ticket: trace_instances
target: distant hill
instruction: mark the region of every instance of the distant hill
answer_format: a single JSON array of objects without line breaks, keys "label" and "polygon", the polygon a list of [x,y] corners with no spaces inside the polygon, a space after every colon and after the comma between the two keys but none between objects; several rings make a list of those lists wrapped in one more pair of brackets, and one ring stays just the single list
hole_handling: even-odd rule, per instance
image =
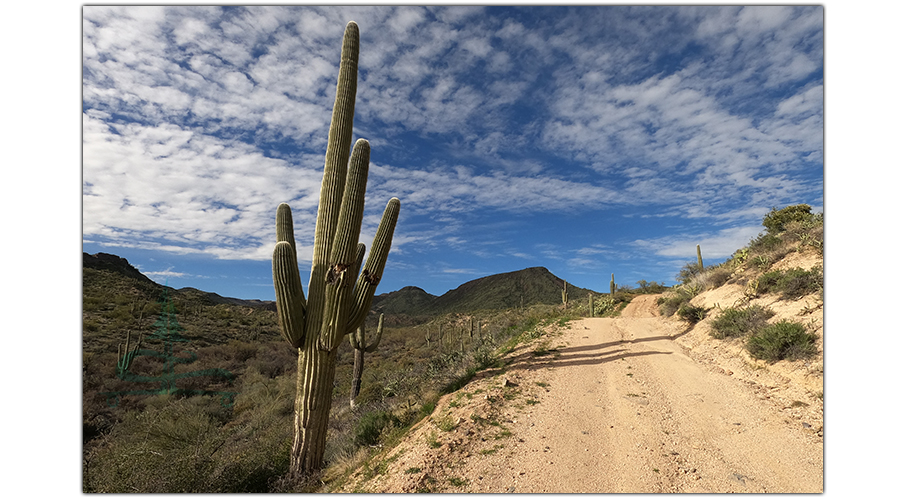
[{"label": "distant hill", "polygon": [[[90,269],[114,273],[135,280],[131,285],[149,293],[160,294],[165,287],[155,282],[143,274],[124,258],[112,254],[104,253],[91,254],[83,253],[83,269]],[[173,297],[203,305],[213,305],[222,304],[261,308],[275,311],[275,301],[248,300],[221,296],[215,293],[202,291],[191,287],[186,287],[177,290],[173,289]],[[89,281],[85,275],[85,286]]]},{"label": "distant hill", "polygon": [[373,310],[388,315],[415,315],[426,314],[433,310],[435,302],[438,298],[437,296],[430,294],[418,287],[412,286],[408,286],[399,290],[379,295],[373,299]]},{"label": "distant hill", "polygon": [[[564,281],[543,267],[533,267],[517,271],[488,276],[470,281],[440,296],[435,296],[416,286],[408,286],[393,292],[377,295],[373,301],[372,312],[393,316],[395,321],[415,323],[415,318],[442,314],[475,311],[500,310],[537,304],[561,304]],[[142,303],[157,301],[166,287],[155,282],[144,275],[124,258],[107,253],[83,254],[83,298],[87,313],[97,308],[110,307],[115,304],[135,303],[130,310]],[[175,290],[170,288],[171,298],[178,300],[184,311],[197,311],[199,307],[237,306],[275,312],[275,302],[224,297],[217,294],[188,287]],[[576,300],[586,296],[590,291],[568,284],[567,289],[570,300]],[[85,320],[93,320],[91,313],[86,315]]]},{"label": "distant hill", "polygon": [[[545,267],[533,267],[517,271],[493,275],[470,281],[440,296],[434,296],[417,287],[406,287],[400,290],[376,296],[373,302],[373,311],[388,314],[403,314],[411,316],[420,316],[481,310],[498,310],[537,304],[561,304],[564,280],[554,275]],[[570,300],[586,297],[589,290],[567,284],[567,290]]]},{"label": "distant hill", "polygon": [[192,341],[194,347],[215,344],[221,344],[230,340],[277,339],[280,335],[278,328],[274,302],[230,298],[192,288],[175,289],[158,284],[141,273],[124,258],[105,253],[91,254],[83,253],[82,284],[82,344],[85,352],[100,353],[116,353],[116,346],[125,340],[127,332],[148,335],[155,331],[164,291],[168,290],[169,299],[175,304],[178,323],[185,328],[184,336]]},{"label": "distant hill", "polygon": [[112,254],[104,253],[91,254],[83,253],[83,268],[108,271],[136,280],[140,283],[152,287],[156,287],[160,286],[131,265],[126,259]]}]

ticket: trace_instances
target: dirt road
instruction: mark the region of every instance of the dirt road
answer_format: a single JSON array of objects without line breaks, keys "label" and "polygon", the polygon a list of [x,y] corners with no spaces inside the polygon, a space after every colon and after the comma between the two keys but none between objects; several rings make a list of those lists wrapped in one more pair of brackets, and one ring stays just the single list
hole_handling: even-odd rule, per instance
[{"label": "dirt road", "polygon": [[355,485],[365,491],[403,492],[424,491],[498,493],[559,493],[748,492],[810,493],[823,491],[823,440],[798,421],[786,420],[779,410],[739,380],[696,363],[673,341],[673,328],[656,317],[655,297],[637,297],[619,318],[585,319],[573,322],[570,329],[527,352],[520,352],[500,375],[486,374],[456,394],[444,397],[430,420],[421,422],[405,442],[386,454],[383,472]]}]

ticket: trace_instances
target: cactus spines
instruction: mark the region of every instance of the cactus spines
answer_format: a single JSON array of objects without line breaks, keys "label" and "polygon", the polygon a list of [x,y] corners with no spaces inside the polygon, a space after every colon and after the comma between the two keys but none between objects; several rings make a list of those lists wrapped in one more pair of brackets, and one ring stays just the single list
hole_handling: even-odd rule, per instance
[{"label": "cactus spines", "polygon": [[355,332],[350,332],[348,335],[351,345],[354,349],[354,363],[351,382],[350,407],[356,407],[356,399],[359,394],[361,383],[361,378],[364,367],[364,357],[365,353],[371,353],[375,351],[382,337],[383,330],[384,314],[380,314],[375,337],[367,346],[365,335],[365,324],[360,325]]},{"label": "cactus spines", "polygon": [[697,261],[699,270],[702,271],[704,268],[701,253],[700,245],[698,244],[696,248],[697,254]]},{"label": "cactus spines", "polygon": [[357,23],[350,21],[344,33],[335,102],[329,134],[315,232],[312,265],[308,288],[308,298],[304,296],[297,263],[297,252],[290,206],[280,204],[276,213],[276,244],[273,254],[273,273],[278,319],[282,335],[298,352],[298,378],[295,405],[295,431],[290,468],[291,474],[302,474],[321,468],[331,405],[337,348],[345,335],[363,325],[385,266],[400,208],[399,200],[393,198],[387,204],[366,262],[362,263],[366,247],[358,242],[363,215],[370,149],[368,142],[360,138],[351,148],[359,49],[359,32]]},{"label": "cactus spines", "polygon": [[610,290],[610,294],[613,295],[616,293],[616,286],[614,276],[614,272],[612,275],[611,273]]}]

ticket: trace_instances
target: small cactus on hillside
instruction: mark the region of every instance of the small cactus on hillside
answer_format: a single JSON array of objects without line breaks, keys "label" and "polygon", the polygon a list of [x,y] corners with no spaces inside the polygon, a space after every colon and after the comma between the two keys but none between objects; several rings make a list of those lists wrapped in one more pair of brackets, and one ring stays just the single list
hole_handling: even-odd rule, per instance
[{"label": "small cactus on hillside", "polygon": [[614,277],[614,272],[612,275],[611,273],[610,289],[610,293],[611,295],[615,295],[616,291],[616,285]]},{"label": "small cactus on hillside", "polygon": [[564,286],[562,292],[562,303],[564,308],[567,309],[568,305],[567,284],[566,280],[565,282],[564,280]]},{"label": "small cactus on hillside", "polygon": [[121,344],[119,344],[118,349],[118,355],[119,359],[117,363],[117,374],[120,378],[124,378],[125,373],[129,370],[133,360],[140,348],[143,338],[143,334],[139,338],[137,344],[133,349],[129,348],[131,340],[131,332],[130,330],[126,332],[126,340],[124,348],[124,355]]},{"label": "small cactus on hillside", "polygon": [[360,325],[356,331],[348,334],[350,343],[354,350],[354,363],[351,383],[350,406],[355,407],[356,403],[356,399],[360,392],[361,378],[364,367],[364,354],[374,352],[377,348],[383,333],[383,329],[384,313],[379,316],[378,324],[375,337],[369,345],[366,345],[365,330],[365,324]]},{"label": "small cactus on hillside", "polygon": [[700,245],[698,244],[696,248],[697,254],[697,261],[698,267],[701,272],[704,268],[701,253]]}]

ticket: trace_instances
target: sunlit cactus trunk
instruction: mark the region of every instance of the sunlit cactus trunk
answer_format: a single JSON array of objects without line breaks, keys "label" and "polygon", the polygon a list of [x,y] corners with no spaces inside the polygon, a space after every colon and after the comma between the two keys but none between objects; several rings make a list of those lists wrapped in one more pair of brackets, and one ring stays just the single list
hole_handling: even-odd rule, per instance
[{"label": "sunlit cactus trunk", "polygon": [[287,204],[280,204],[276,214],[277,241],[273,254],[273,275],[279,324],[283,336],[298,352],[297,396],[295,402],[295,435],[291,455],[290,472],[294,475],[307,473],[321,468],[333,392],[336,352],[345,335],[355,330],[363,323],[384,270],[400,208],[399,200],[393,198],[387,204],[368,257],[364,265],[365,246],[358,242],[362,222],[369,157],[369,143],[361,138],[351,148],[359,47],[359,33],[357,23],[349,22],[344,34],[336,96],[329,136],[316,225],[308,301],[304,294],[299,272],[291,211]]},{"label": "sunlit cactus trunk", "polygon": [[697,261],[699,270],[702,271],[704,268],[701,253],[700,245],[698,244],[696,248],[697,252]]}]

